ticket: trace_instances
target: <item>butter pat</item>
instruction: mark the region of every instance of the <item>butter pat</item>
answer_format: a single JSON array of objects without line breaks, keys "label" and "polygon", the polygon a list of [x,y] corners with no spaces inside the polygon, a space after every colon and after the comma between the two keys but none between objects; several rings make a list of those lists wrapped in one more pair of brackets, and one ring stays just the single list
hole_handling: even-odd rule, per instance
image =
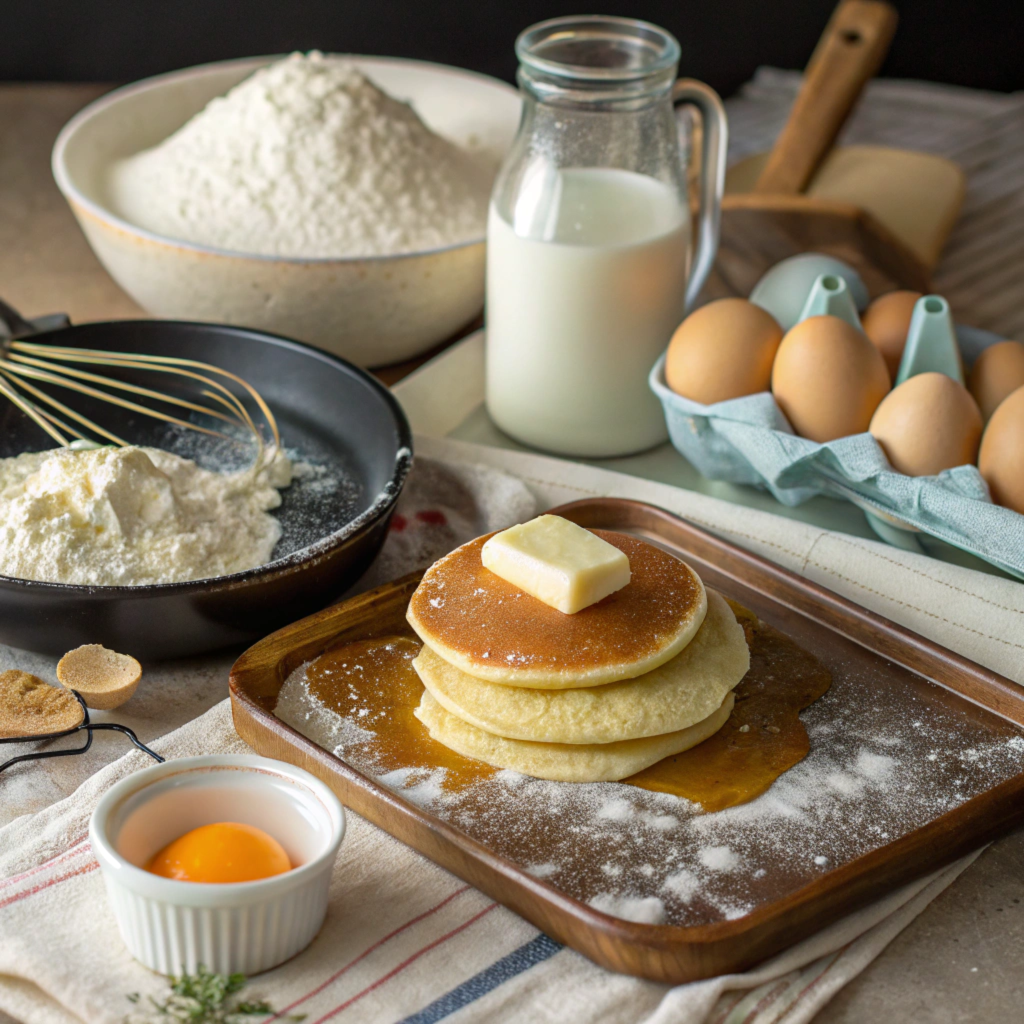
[{"label": "butter pat", "polygon": [[630,580],[630,561],[622,551],[574,523],[555,515],[543,515],[523,524],[512,527],[490,538],[482,548],[482,564],[497,575],[553,608],[568,614],[577,612],[626,586]]}]

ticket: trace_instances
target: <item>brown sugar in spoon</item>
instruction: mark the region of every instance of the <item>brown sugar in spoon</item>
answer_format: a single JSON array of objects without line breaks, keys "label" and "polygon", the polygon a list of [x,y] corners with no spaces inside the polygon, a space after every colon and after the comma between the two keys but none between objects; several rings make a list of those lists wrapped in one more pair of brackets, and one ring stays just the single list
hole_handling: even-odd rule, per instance
[{"label": "brown sugar in spoon", "polygon": [[161,763],[164,759],[140,741],[129,727],[114,723],[91,723],[89,707],[104,710],[120,706],[136,692],[142,669],[135,659],[106,649],[99,645],[88,645],[66,654],[57,669],[62,686],[51,685],[28,673],[18,670],[0,671],[0,745],[36,740],[41,741],[55,740],[85,732],[85,743],[77,748],[41,749],[18,755],[0,763],[0,772],[22,762],[86,753],[91,747],[94,732],[98,730],[119,732],[127,737],[134,746]]},{"label": "brown sugar in spoon", "polygon": [[73,730],[83,722],[85,715],[83,707],[68,690],[48,684],[34,675],[18,670],[0,671],[0,737],[5,739],[38,737]]},{"label": "brown sugar in spoon", "polygon": [[142,667],[135,658],[112,651],[97,643],[79,647],[65,654],[57,665],[56,674],[62,685],[79,693],[89,708],[97,710],[109,710],[119,707],[134,695],[142,675]]}]

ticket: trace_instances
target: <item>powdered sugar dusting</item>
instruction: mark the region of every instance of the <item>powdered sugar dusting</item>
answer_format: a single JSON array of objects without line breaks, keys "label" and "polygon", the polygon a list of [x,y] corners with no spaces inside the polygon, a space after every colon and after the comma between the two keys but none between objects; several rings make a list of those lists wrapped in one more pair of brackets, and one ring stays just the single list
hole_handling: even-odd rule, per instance
[{"label": "powdered sugar dusting", "polygon": [[698,858],[704,866],[714,871],[729,872],[736,870],[741,862],[741,858],[727,846],[710,846],[699,851]]},{"label": "powdered sugar dusting", "polygon": [[[532,779],[510,771],[498,771],[461,789],[446,786],[446,769],[415,766],[380,771],[373,741],[345,750],[346,762],[524,867],[528,873],[595,909],[637,922],[693,925],[732,920],[910,832],[1024,770],[1024,735],[992,716],[950,708],[936,687],[918,680],[895,681],[836,660],[832,690],[801,714],[811,740],[810,754],[753,802],[706,815],[685,800],[621,783],[568,784]],[[301,668],[285,684],[276,713],[329,750],[337,746],[346,727],[327,708],[312,709]]]},{"label": "powdered sugar dusting", "polygon": [[656,897],[636,897],[616,895],[611,893],[602,893],[589,899],[589,905],[600,911],[625,920],[651,924],[660,924],[665,921],[666,913],[664,903]]}]

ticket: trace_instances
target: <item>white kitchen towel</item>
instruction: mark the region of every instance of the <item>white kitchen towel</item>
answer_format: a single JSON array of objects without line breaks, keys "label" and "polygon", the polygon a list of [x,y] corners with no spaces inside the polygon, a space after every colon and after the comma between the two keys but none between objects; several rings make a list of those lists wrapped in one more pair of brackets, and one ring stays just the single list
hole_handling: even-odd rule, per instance
[{"label": "white kitchen towel", "polygon": [[[278,1014],[305,1014],[307,1024],[331,1021],[382,1024],[535,1024],[571,1021],[575,1024],[802,1024],[863,968],[969,864],[971,856],[854,914],[751,971],[673,988],[602,970],[349,811],[349,827],[335,867],[326,924],[312,946],[288,963],[253,979],[242,994],[249,999],[266,999]],[[86,837],[89,816],[101,794],[117,780],[149,763],[144,754],[133,751],[94,775],[73,796],[0,829],[0,1009],[29,1024],[121,1024],[132,1011],[144,1020],[147,997],[166,998],[168,983],[133,961],[120,941],[95,858]],[[234,732],[227,700],[153,745],[167,758],[248,750]],[[142,996],[136,1005],[126,999],[135,992]]]}]

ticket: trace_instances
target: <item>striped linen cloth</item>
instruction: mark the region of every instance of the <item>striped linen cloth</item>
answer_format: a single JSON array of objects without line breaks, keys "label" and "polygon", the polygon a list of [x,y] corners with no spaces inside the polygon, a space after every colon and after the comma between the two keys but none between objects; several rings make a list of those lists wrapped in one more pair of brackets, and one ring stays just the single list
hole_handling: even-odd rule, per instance
[{"label": "striped linen cloth", "polygon": [[[799,1024],[810,1019],[837,990],[858,973],[966,866],[970,858],[864,909],[750,972],[674,988],[606,972],[553,940],[352,813],[334,876],[329,917],[319,937],[303,955],[253,981],[248,997],[268,999],[280,1015],[305,1014],[307,1021],[360,1021],[405,1024],[550,1021],[667,1024]],[[0,1010],[27,1024],[111,1023],[125,1020],[128,993],[160,998],[166,984],[132,960],[119,940],[94,857],[86,839],[88,817],[98,798],[113,782],[148,763],[134,751],[93,774],[71,796],[0,828]],[[671,508],[672,489],[550,459],[486,450],[513,462],[487,468],[478,448],[420,438],[418,458],[385,548],[364,584],[398,576],[474,535],[532,515],[535,509],[587,493],[619,494],[622,488]],[[233,730],[226,701],[152,744],[167,757],[246,749]],[[808,561],[791,535],[802,528],[785,519],[744,510],[744,528],[781,527],[797,560]],[[25,765],[0,780],[0,792],[42,778],[52,767]],[[146,702],[163,703],[167,689],[154,685],[121,711],[145,718]],[[722,527],[728,506],[709,498],[692,495]],[[456,502],[452,494],[473,495],[472,503]],[[184,670],[183,685],[191,689],[195,680]]]},{"label": "striped linen cloth", "polygon": [[[374,1024],[543,1024],[634,1024],[799,1024],[808,1020],[969,864],[970,857],[849,917],[753,971],[674,988],[602,970],[349,811],[348,829],[334,873],[327,921],[311,947],[291,961],[252,980],[242,995],[249,999],[266,999],[276,1011],[273,1020],[304,1013],[306,1024],[370,1022]],[[0,830],[0,1010],[27,1024],[121,1024],[126,1020],[152,1020],[125,999],[131,993],[160,1000],[167,995],[166,983],[129,957],[106,906],[103,882],[86,836],[89,814],[102,793],[117,780],[150,762],[135,750],[94,775],[74,795],[33,816],[23,817]],[[212,751],[247,752],[232,726],[229,703],[225,701],[157,743],[155,749],[170,759]]]}]

